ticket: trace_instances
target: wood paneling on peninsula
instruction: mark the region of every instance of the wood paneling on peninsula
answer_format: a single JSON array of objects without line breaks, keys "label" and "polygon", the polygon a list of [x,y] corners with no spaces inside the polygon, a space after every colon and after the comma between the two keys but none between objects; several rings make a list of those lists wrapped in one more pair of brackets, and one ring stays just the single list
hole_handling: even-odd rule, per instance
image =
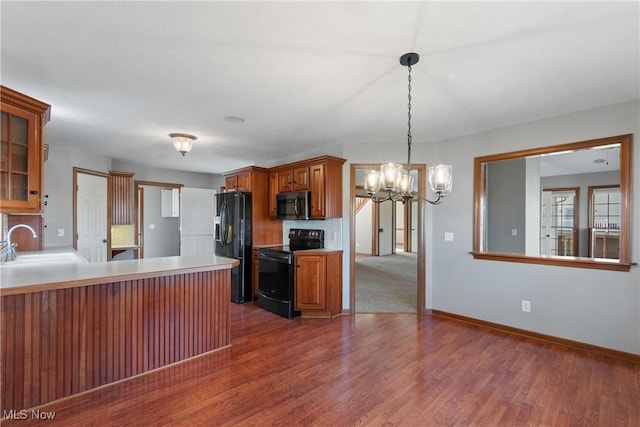
[{"label": "wood paneling on peninsula", "polygon": [[1,343],[2,394],[0,411],[25,409],[127,378],[201,354],[230,345],[230,270],[224,269],[122,281],[88,286],[49,290],[2,296],[1,301]]}]

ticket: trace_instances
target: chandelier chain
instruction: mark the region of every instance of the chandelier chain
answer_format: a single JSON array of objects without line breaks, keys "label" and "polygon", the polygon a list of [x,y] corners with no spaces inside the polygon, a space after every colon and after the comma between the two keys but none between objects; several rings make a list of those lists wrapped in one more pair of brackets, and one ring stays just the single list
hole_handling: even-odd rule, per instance
[{"label": "chandelier chain", "polygon": [[[434,200],[430,200],[420,194],[420,184],[417,191],[413,191],[413,177],[411,173],[412,118],[412,68],[419,60],[419,55],[415,53],[406,53],[400,57],[400,65],[408,67],[407,123],[407,138],[408,148],[406,168],[403,164],[391,163],[380,165],[380,171],[370,170],[365,175],[365,183],[364,187],[374,203],[381,203],[388,201],[405,203],[412,200],[420,200],[435,205],[439,205],[451,191],[452,177],[452,167],[448,165],[436,165],[428,168],[428,181],[432,190],[438,197]],[[388,196],[378,196],[379,191],[386,191]],[[420,178],[420,172],[416,175]]]},{"label": "chandelier chain", "polygon": [[407,166],[410,171],[411,163],[410,161],[411,157],[411,146],[412,142],[411,123],[411,110],[412,106],[411,103],[412,99],[411,94],[411,88],[412,90],[411,81],[412,81],[411,74],[412,68],[410,63],[408,66],[408,114],[407,112],[408,120],[407,142],[408,144],[408,155]]}]

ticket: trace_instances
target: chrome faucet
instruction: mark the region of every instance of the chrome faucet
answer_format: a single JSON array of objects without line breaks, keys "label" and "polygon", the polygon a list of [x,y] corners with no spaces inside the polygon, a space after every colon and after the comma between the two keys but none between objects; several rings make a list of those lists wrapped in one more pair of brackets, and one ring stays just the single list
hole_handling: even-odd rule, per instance
[{"label": "chrome faucet", "polygon": [[11,242],[11,235],[14,230],[18,228],[25,228],[29,229],[32,233],[34,239],[38,237],[34,229],[28,225],[24,224],[16,224],[9,229],[6,235],[6,242],[7,252],[3,262],[8,262],[16,260],[16,253],[15,249],[17,244]]}]

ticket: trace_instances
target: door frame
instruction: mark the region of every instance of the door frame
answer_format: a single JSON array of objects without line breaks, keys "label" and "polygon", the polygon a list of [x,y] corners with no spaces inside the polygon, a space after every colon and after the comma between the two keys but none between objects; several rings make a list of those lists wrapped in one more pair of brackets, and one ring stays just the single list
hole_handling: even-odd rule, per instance
[{"label": "door frame", "polygon": [[152,186],[166,188],[178,188],[180,191],[184,184],[140,180],[134,180],[134,204],[136,224],[135,225],[136,228],[134,236],[135,240],[135,244],[139,249],[139,258],[144,259],[144,207],[143,186]]},{"label": "door frame", "polygon": [[[421,199],[418,200],[417,227],[418,231],[417,272],[417,314],[420,316],[427,313],[426,306],[426,239],[425,235],[426,213],[426,202]],[[349,282],[350,280],[349,305],[350,314],[355,314],[355,245],[356,197],[356,170],[361,169],[378,169],[381,164],[377,163],[373,164],[353,163],[350,168],[350,261]],[[417,172],[418,193],[426,196],[427,185],[426,176],[426,164],[412,164],[411,168]]]},{"label": "door frame", "polygon": [[107,261],[111,261],[111,235],[110,230],[112,219],[112,201],[110,187],[111,189],[111,179],[110,174],[77,167],[73,167],[72,199],[73,207],[72,218],[73,216],[73,236],[72,240],[74,249],[77,250],[77,242],[78,232],[77,223],[78,217],[77,206],[78,174],[83,174],[107,178],[107,208],[106,216],[107,214],[106,222],[107,230],[106,228],[107,244]]}]

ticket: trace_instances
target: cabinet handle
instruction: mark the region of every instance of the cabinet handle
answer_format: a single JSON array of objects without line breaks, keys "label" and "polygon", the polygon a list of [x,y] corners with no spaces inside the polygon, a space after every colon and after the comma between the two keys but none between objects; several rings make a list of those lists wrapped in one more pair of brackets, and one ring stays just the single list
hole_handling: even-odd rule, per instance
[{"label": "cabinet handle", "polygon": [[39,194],[38,190],[31,190],[29,193],[33,195],[35,195]]}]

